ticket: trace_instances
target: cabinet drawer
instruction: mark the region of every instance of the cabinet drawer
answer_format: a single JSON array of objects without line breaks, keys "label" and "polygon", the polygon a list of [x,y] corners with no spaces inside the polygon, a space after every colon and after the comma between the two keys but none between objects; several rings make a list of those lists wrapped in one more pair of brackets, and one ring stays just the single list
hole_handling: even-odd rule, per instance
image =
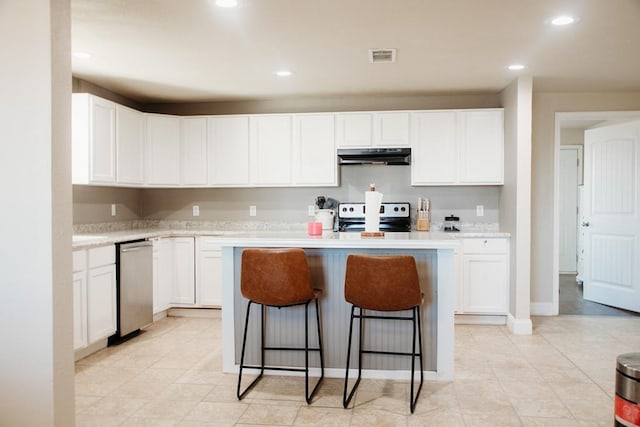
[{"label": "cabinet drawer", "polygon": [[89,249],[89,268],[93,268],[106,265],[115,264],[115,246],[113,245],[106,246]]},{"label": "cabinet drawer", "polygon": [[464,239],[463,244],[464,254],[474,253],[485,254],[503,254],[507,252],[507,240],[503,238],[475,238],[471,239]]},{"label": "cabinet drawer", "polygon": [[87,254],[86,250],[76,250],[78,251],[73,251],[72,257],[73,261],[73,273],[82,271],[86,269],[86,254]]}]

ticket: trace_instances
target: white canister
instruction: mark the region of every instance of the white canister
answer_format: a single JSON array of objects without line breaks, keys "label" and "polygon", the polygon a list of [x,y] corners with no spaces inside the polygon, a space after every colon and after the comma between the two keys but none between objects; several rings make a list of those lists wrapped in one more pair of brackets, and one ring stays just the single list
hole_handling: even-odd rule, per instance
[{"label": "white canister", "polygon": [[335,215],[335,211],[331,209],[320,209],[316,211],[315,220],[322,223],[322,230],[333,230],[334,226]]}]

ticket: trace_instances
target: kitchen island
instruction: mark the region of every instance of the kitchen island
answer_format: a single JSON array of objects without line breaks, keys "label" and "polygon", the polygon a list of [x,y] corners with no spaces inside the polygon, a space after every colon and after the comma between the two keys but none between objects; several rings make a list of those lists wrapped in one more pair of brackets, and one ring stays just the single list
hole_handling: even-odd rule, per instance
[{"label": "kitchen island", "polygon": [[[454,252],[461,244],[454,237],[440,233],[388,233],[382,238],[362,238],[359,233],[326,233],[322,236],[308,236],[302,233],[258,232],[221,237],[223,273],[222,315],[223,325],[223,371],[230,373],[237,372],[238,368],[247,301],[240,294],[241,252],[246,247],[299,247],[305,250],[311,270],[314,287],[324,290],[320,301],[324,351],[325,373],[328,377],[343,377],[346,361],[350,306],[344,300],[344,275],[347,255],[351,253],[390,254],[409,254],[415,256],[424,299],[422,308],[424,365],[425,379],[447,381],[453,380],[454,340],[455,265]],[[269,345],[298,345],[303,342],[304,311],[301,306],[278,311],[269,317],[266,336]],[[384,322],[368,321],[365,328],[366,342],[382,348],[409,351],[411,343],[411,331],[409,322]],[[365,356],[363,363],[363,376],[371,378],[401,379],[408,378],[410,358],[394,356]],[[259,362],[258,316],[252,316],[248,339],[247,364]],[[303,365],[303,355],[289,352],[279,353],[268,354],[267,364],[298,366]],[[318,366],[317,357],[311,356],[310,366]],[[310,346],[316,345],[314,334],[310,334]]]}]

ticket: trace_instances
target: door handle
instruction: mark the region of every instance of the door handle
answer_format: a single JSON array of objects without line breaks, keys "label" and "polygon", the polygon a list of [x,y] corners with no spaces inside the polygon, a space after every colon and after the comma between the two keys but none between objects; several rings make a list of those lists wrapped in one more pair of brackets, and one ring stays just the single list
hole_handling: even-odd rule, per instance
[{"label": "door handle", "polygon": [[583,221],[581,225],[584,227],[589,227],[590,225],[591,224],[587,221]]}]

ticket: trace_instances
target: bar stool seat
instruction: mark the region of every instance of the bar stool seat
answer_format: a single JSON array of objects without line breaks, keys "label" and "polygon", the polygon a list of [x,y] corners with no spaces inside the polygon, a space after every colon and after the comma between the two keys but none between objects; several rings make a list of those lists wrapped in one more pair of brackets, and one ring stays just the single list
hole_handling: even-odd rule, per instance
[{"label": "bar stool seat", "polygon": [[[312,287],[311,275],[304,250],[296,248],[259,249],[251,248],[243,250],[241,266],[241,295],[249,300],[246,313],[237,389],[237,396],[239,400],[243,399],[262,377],[265,370],[299,371],[305,373],[305,400],[310,403],[324,377],[324,365],[320,324],[319,301],[322,291]],[[305,309],[304,317],[305,337],[304,347],[265,346],[265,306],[280,308],[289,307],[303,305]],[[257,304],[261,306],[260,335],[260,365],[246,365],[244,361],[251,304]],[[305,351],[305,368],[271,366],[265,366],[265,351]],[[315,305],[318,339],[318,348],[309,348],[308,319],[308,306],[314,300]],[[309,352],[319,352],[321,374],[313,390],[309,394]],[[242,376],[244,369],[259,369],[261,373],[241,392]]]},{"label": "bar stool seat", "polygon": [[[423,301],[415,259],[409,255],[381,255],[351,254],[347,257],[344,289],[346,301],[352,304],[349,331],[347,358],[343,397],[343,407],[347,408],[361,380],[362,354],[376,354],[411,357],[411,382],[410,409],[413,414],[423,383],[423,362],[420,308]],[[363,349],[364,329],[364,319],[395,320],[413,321],[412,352],[383,351]],[[358,374],[357,379],[350,392],[347,394],[354,318],[359,320]],[[364,310],[387,312],[412,310],[412,316],[368,315]],[[415,358],[419,357],[420,383],[414,397]],[[418,347],[416,352],[416,335],[418,342]]]}]

